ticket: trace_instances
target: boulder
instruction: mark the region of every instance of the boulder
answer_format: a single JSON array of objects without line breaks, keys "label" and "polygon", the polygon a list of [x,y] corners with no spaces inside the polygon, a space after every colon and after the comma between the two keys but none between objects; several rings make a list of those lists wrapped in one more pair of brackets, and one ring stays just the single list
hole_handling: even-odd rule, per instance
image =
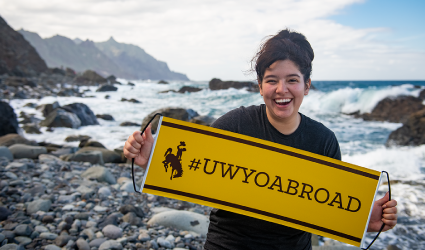
[{"label": "boulder", "polygon": [[210,116],[197,116],[188,121],[197,124],[208,126],[210,126],[216,119]]},{"label": "boulder", "polygon": [[58,102],[55,102],[51,104],[43,104],[36,107],[36,109],[41,111],[44,117],[46,117],[54,110],[58,108],[60,108],[60,106]]},{"label": "boulder", "polygon": [[83,74],[75,78],[74,81],[76,83],[79,85],[97,85],[108,82],[107,81],[107,80],[98,74],[94,71],[90,70],[86,70]]},{"label": "boulder", "polygon": [[159,82],[158,80],[158,84],[170,84],[168,82],[164,80],[160,80]]},{"label": "boulder", "polygon": [[13,161],[13,156],[12,152],[7,148],[9,147],[1,146],[0,147],[0,157],[6,157],[9,161]]},{"label": "boulder", "polygon": [[137,126],[137,127],[141,125],[139,124],[127,121],[123,122],[118,126],[125,126],[123,127],[130,126]]},{"label": "boulder", "polygon": [[390,134],[386,144],[388,146],[400,145],[405,146],[417,146],[425,143],[425,109],[416,112],[410,115],[407,120],[403,125],[403,126],[394,131]]},{"label": "boulder", "polygon": [[23,127],[22,127],[24,131],[28,134],[41,134],[41,132],[36,124],[30,123],[28,124],[23,125]]},{"label": "boulder", "polygon": [[79,119],[81,122],[81,126],[95,125],[99,125],[99,124],[96,117],[91,109],[86,105],[82,103],[74,103],[61,107],[65,110],[72,113],[76,114]]},{"label": "boulder", "polygon": [[202,90],[201,88],[194,87],[188,86],[184,86],[178,90],[178,93],[183,93],[187,92],[191,93],[194,92],[198,92]]},{"label": "boulder", "polygon": [[95,179],[99,182],[106,182],[110,184],[116,184],[116,182],[115,178],[112,174],[107,168],[100,166],[93,166],[95,167],[91,167],[81,174],[81,177],[89,179]]},{"label": "boulder", "polygon": [[[168,107],[169,108],[165,108],[157,110],[151,113],[146,117],[144,119],[141,126],[141,129],[143,129],[156,113],[160,113],[166,117],[172,118],[184,121],[188,121],[193,118],[200,115],[197,112],[191,109]],[[155,133],[157,128],[158,124],[159,117],[157,116],[152,123],[152,132]]]},{"label": "boulder", "polygon": [[78,128],[81,126],[81,122],[77,115],[73,113],[65,111],[66,110],[61,109],[57,109],[53,111],[46,117],[46,119],[40,122],[40,126],[51,127],[63,127],[74,128]]},{"label": "boulder", "polygon": [[101,119],[110,121],[114,121],[114,119],[111,115],[107,114],[97,114],[96,117]]},{"label": "boulder", "polygon": [[112,85],[103,85],[97,89],[96,92],[101,92],[116,91],[118,90],[118,88]]},{"label": "boulder", "polygon": [[113,151],[103,148],[87,146],[86,148],[86,146],[75,152],[78,153],[83,152],[98,151],[102,152],[102,155],[104,163],[121,163],[121,156],[117,153]]},{"label": "boulder", "polygon": [[18,133],[19,129],[19,125],[18,123],[16,114],[15,114],[13,109],[8,103],[1,101],[0,102],[0,136],[2,136],[13,133]]},{"label": "boulder", "polygon": [[382,100],[375,106],[371,113],[367,113],[359,115],[365,120],[384,121],[399,123],[405,123],[411,114],[424,108],[425,108],[425,105],[422,104],[423,100],[412,96],[397,96],[399,97],[391,98],[389,97]]},{"label": "boulder", "polygon": [[208,230],[209,221],[207,217],[203,215],[194,212],[173,210],[175,211],[166,211],[155,215],[148,221],[148,225],[151,226],[156,225],[160,225],[166,227],[172,227],[181,230],[192,231],[204,236],[205,236]]},{"label": "boulder", "polygon": [[259,88],[257,83],[252,82],[248,81],[249,82],[229,81],[223,81],[219,79],[215,78],[213,78],[209,83],[209,88],[212,90],[219,90],[233,88],[238,89],[247,88],[248,91],[253,92],[259,92]]},{"label": "boulder", "polygon": [[106,150],[106,147],[101,143],[97,141],[93,140],[81,140],[80,144],[79,145],[80,148],[84,147],[88,147],[105,148]]},{"label": "boulder", "polygon": [[15,144],[11,146],[10,145],[9,149],[11,153],[12,153],[14,158],[18,159],[27,158],[34,159],[38,159],[39,154],[46,154],[48,150],[44,147],[38,146],[33,146],[22,144]]},{"label": "boulder", "polygon": [[102,165],[104,164],[102,152],[98,151],[87,151],[85,152],[75,152],[77,153],[66,155],[65,157],[61,158],[66,161],[85,162],[89,162],[92,164],[97,164]]},{"label": "boulder", "polygon": [[419,97],[420,99],[425,100],[425,89],[424,89],[420,92]]},{"label": "boulder", "polygon": [[76,141],[87,140],[91,139],[91,137],[86,135],[71,135],[65,138],[66,143],[67,142],[72,142]]},{"label": "boulder", "polygon": [[8,147],[15,144],[21,144],[37,146],[38,145],[36,142],[27,140],[27,139],[17,134],[10,134],[0,137],[0,146],[4,146]]}]

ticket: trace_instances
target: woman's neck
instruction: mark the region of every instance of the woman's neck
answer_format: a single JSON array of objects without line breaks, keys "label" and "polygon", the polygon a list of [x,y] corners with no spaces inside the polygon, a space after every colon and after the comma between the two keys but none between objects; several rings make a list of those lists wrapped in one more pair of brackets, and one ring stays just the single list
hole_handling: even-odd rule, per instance
[{"label": "woman's neck", "polygon": [[296,116],[291,119],[275,119],[269,112],[266,107],[266,111],[267,117],[272,126],[276,128],[279,132],[285,135],[289,135],[295,132],[300,124],[301,120],[301,115],[298,113],[296,113]]}]

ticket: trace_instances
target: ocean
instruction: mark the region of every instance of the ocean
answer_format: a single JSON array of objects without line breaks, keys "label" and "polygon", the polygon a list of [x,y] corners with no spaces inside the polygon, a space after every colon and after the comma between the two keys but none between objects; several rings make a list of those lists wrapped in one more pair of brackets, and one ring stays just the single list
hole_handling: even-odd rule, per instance
[{"label": "ocean", "polygon": [[[379,101],[387,97],[405,95],[418,96],[420,91],[425,88],[425,81],[312,81],[315,87],[304,100],[300,112],[322,123],[334,132],[340,144],[343,161],[376,170],[389,172],[392,183],[392,197],[398,201],[398,224],[394,229],[381,234],[371,249],[381,249],[390,244],[396,245],[402,249],[425,249],[425,145],[413,147],[385,147],[385,143],[390,133],[400,127],[401,123],[365,121],[346,114],[357,111],[370,112]],[[82,127],[78,129],[55,128],[53,132],[47,132],[45,127],[41,129],[42,134],[23,134],[27,138],[38,142],[42,141],[65,145],[78,146],[78,142],[67,143],[63,140],[70,135],[88,135],[111,149],[122,147],[129,135],[141,127],[122,127],[118,125],[126,120],[141,124],[145,116],[159,108],[170,107],[190,108],[202,115],[208,115],[216,118],[237,107],[262,104],[263,100],[259,93],[252,93],[245,90],[230,89],[214,91],[208,90],[208,82],[190,82],[172,81],[167,85],[151,81],[132,81],[136,86],[129,86],[126,79],[118,79],[124,85],[116,85],[119,89],[115,92],[94,92],[98,87],[80,87],[80,90],[87,90],[86,95],[91,97],[48,97],[38,100],[31,99],[13,100],[10,103],[18,116],[21,111],[34,115],[43,120],[42,114],[33,108],[23,107],[26,103],[48,104],[57,101],[62,105],[78,102],[88,105],[95,114],[111,114],[116,121],[99,120],[100,125]],[[182,94],[173,92],[158,93],[167,90],[177,90],[186,85],[201,88],[199,92]],[[122,98],[138,100],[142,103],[121,102]],[[388,190],[384,184],[380,189],[380,197]],[[375,236],[371,232],[368,236],[368,242]],[[104,99],[107,94],[110,99]]]}]

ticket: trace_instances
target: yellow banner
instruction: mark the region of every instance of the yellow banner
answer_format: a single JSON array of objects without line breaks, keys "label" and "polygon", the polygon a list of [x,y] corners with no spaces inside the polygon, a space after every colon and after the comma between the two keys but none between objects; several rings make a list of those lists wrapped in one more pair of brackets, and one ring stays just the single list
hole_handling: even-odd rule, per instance
[{"label": "yellow banner", "polygon": [[160,121],[154,146],[141,188],[143,192],[201,204],[269,221],[331,238],[357,246],[362,243],[381,176],[380,172],[271,142],[222,130],[163,117]]}]

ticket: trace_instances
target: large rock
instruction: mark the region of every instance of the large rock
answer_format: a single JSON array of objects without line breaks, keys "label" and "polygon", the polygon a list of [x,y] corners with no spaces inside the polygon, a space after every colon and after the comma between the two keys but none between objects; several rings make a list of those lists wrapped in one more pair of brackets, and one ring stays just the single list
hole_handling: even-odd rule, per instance
[{"label": "large rock", "polygon": [[10,145],[9,149],[12,154],[13,154],[14,158],[19,159],[23,158],[38,159],[39,154],[46,154],[48,150],[44,147],[38,146],[33,146],[21,144],[15,144],[11,146]]},{"label": "large rock", "polygon": [[63,160],[67,161],[84,162],[91,162],[89,163],[94,164],[102,165],[104,164],[102,152],[98,151],[88,151],[84,152],[77,152],[73,154],[67,155],[64,158],[63,156]]},{"label": "large rock", "polygon": [[423,100],[425,100],[425,89],[423,89],[419,94],[419,98]]},{"label": "large rock", "polygon": [[0,137],[0,146],[4,146],[8,147],[15,144],[19,144],[32,145],[36,146],[38,145],[36,142],[27,140],[27,139],[17,134],[10,134]]},{"label": "large rock", "polygon": [[[2,136],[13,133],[18,133],[19,129],[19,127],[16,114],[15,114],[13,109],[8,103],[0,101],[0,136]],[[1,16],[0,18],[0,23],[1,21]]]},{"label": "large rock", "polygon": [[[188,121],[193,118],[200,115],[197,112],[191,109],[187,109],[170,107],[169,108],[165,108],[157,110],[151,113],[146,117],[144,119],[141,126],[141,129],[143,129],[156,113],[160,113],[166,117],[177,119],[177,120]],[[152,123],[152,132],[155,133],[158,125],[159,117],[157,116]]]},{"label": "large rock", "polygon": [[76,153],[85,152],[95,151],[99,151],[102,152],[102,155],[104,163],[120,163],[122,162],[121,157],[119,154],[113,151],[103,148],[98,147],[84,146],[84,147],[77,151]]},{"label": "large rock", "polygon": [[52,204],[50,200],[38,199],[28,204],[26,212],[29,214],[37,213],[35,212],[40,211],[48,212]]},{"label": "large rock", "polygon": [[185,86],[181,87],[178,91],[178,93],[183,93],[187,92],[191,93],[194,92],[198,92],[202,90],[203,89],[195,87],[189,86]]},{"label": "large rock", "polygon": [[67,142],[72,142],[76,141],[87,140],[91,139],[91,137],[86,135],[71,135],[65,138],[66,143]]},{"label": "large rock", "polygon": [[107,80],[92,70],[86,70],[82,75],[77,77],[75,80],[76,83],[82,85],[97,85],[108,82],[107,81]]},{"label": "large rock", "polygon": [[37,110],[41,111],[44,117],[46,117],[54,110],[60,107],[59,103],[57,102],[55,102],[51,104],[43,104],[36,107]]},{"label": "large rock", "polygon": [[13,161],[14,157],[13,159],[13,154],[11,152],[8,148],[4,146],[0,146],[0,157],[6,157],[9,161]]},{"label": "large rock", "polygon": [[209,88],[212,90],[219,90],[233,88],[238,89],[247,88],[248,91],[253,92],[259,92],[259,88],[257,84],[253,82],[249,82],[229,81],[223,81],[219,79],[215,78],[213,78],[209,83]]},{"label": "large rock", "polygon": [[391,98],[389,97],[382,100],[375,106],[371,113],[367,113],[360,115],[364,120],[385,121],[393,122],[398,123],[402,123],[406,122],[408,118],[411,114],[424,108],[425,108],[425,105],[422,104],[423,100],[412,96],[397,96],[399,97]]},{"label": "large rock", "polygon": [[43,72],[47,71],[47,65],[37,52],[24,37],[9,26],[4,19],[0,17],[0,32],[1,36],[0,43],[0,75],[7,74],[11,76],[36,76]]},{"label": "large rock", "polygon": [[91,179],[95,179],[100,182],[106,182],[110,184],[116,184],[116,180],[114,176],[112,174],[107,168],[100,166],[93,166],[95,167],[91,167],[81,174],[81,177]]},{"label": "large rock", "polygon": [[81,126],[81,122],[77,115],[71,112],[68,112],[62,109],[57,109],[53,111],[46,117],[46,119],[40,122],[41,127],[42,126],[49,127],[63,127],[74,128],[78,128]]},{"label": "large rock", "polygon": [[96,92],[102,92],[117,91],[118,89],[118,88],[112,85],[103,85],[97,89]]},{"label": "large rock", "polygon": [[192,231],[205,236],[208,230],[209,221],[207,217],[203,215],[197,213],[186,211],[179,211],[176,210],[172,211],[166,211],[155,215],[148,221],[148,225],[152,226],[153,225],[161,225],[167,227],[172,227],[181,230]]},{"label": "large rock", "polygon": [[425,109],[416,112],[410,115],[407,120],[403,125],[403,126],[394,131],[390,134],[386,144],[388,146],[398,145],[409,146],[415,146],[425,144]]},{"label": "large rock", "polygon": [[72,113],[76,114],[81,122],[81,126],[93,125],[97,125],[99,124],[96,117],[91,109],[86,105],[82,103],[74,103],[72,104],[66,105],[62,107],[65,110]]}]

